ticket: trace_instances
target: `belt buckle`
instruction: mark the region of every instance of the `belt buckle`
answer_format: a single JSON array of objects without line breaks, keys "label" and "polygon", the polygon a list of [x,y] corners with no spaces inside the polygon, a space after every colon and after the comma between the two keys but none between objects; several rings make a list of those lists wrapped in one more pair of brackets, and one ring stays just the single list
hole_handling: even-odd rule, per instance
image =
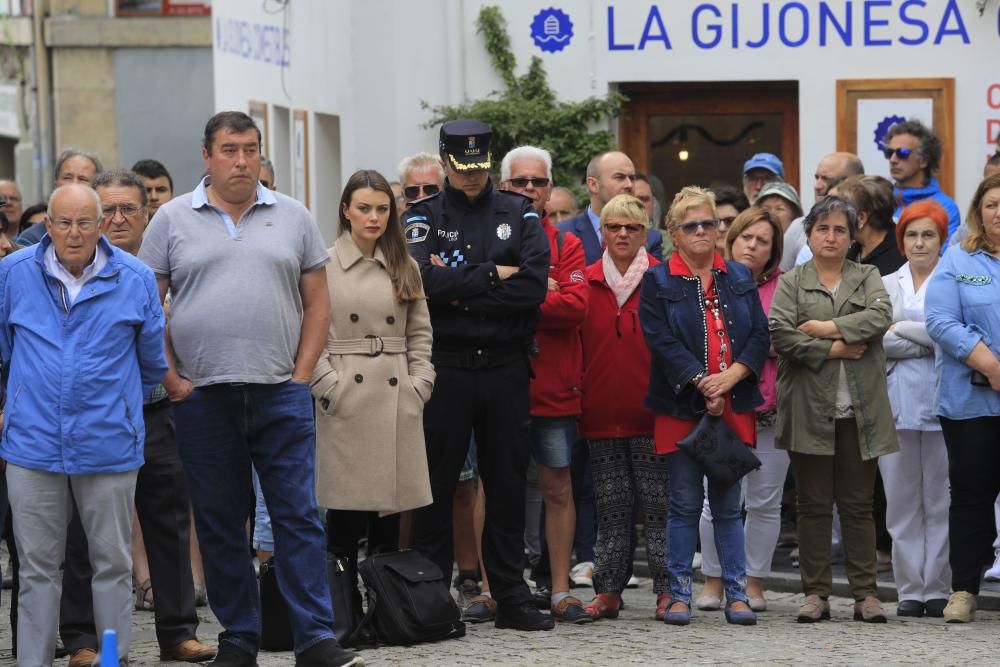
[{"label": "belt buckle", "polygon": [[384,350],[384,340],[379,336],[370,334],[365,336],[365,338],[371,340],[371,350],[367,355],[371,357],[376,357],[382,354]]}]

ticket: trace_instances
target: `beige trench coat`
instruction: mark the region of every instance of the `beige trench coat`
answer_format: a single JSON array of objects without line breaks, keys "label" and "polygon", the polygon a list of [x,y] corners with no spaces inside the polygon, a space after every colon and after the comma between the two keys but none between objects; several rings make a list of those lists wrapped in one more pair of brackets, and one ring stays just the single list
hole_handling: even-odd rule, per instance
[{"label": "beige trench coat", "polygon": [[[396,301],[381,249],[370,259],[364,257],[348,232],[340,236],[330,250],[331,261],[326,270],[333,313],[326,348],[318,363],[311,383],[316,405],[316,487],[319,506],[336,509],[377,511],[384,515],[424,506],[432,502],[423,431],[423,408],[433,389],[435,374],[431,361],[432,328],[425,299],[402,305]],[[367,353],[339,353],[346,348]],[[383,350],[374,357],[370,352]]]},{"label": "beige trench coat", "polygon": [[[881,339],[892,323],[892,306],[877,268],[845,260],[841,283],[834,299],[820,283],[813,262],[809,261],[782,275],[772,302],[769,317],[772,344],[779,357],[777,384],[778,411],[775,443],[777,448],[805,454],[834,455],[835,405],[842,360],[855,413],[862,460],[868,460],[898,451],[898,442],[887,391],[885,354]],[[826,359],[833,340],[810,337],[796,329],[807,320],[834,320],[846,343],[866,342],[868,348],[859,360]]]}]

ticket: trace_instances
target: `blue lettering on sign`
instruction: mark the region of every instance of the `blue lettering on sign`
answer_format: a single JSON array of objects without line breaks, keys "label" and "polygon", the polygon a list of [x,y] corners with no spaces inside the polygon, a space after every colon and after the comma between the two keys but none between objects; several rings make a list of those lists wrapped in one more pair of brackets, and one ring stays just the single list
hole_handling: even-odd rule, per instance
[{"label": "blue lettering on sign", "polygon": [[[779,36],[781,40],[786,46],[793,47],[798,47],[806,43],[809,37],[809,16],[808,9],[802,4],[798,2],[792,2],[783,6],[779,13]],[[795,40],[788,38],[787,29],[789,22],[787,15],[793,8],[799,10],[801,17],[801,29],[799,39]]]},{"label": "blue lettering on sign", "polygon": [[277,26],[254,23],[242,20],[225,18],[220,16],[215,19],[215,47],[218,51],[249,60],[253,60],[282,67],[290,67],[290,49],[289,30]]},{"label": "blue lettering on sign", "polygon": [[703,49],[711,49],[718,45],[722,38],[722,28],[720,24],[707,24],[705,27],[713,37],[708,41],[703,41],[699,33],[699,18],[703,12],[708,12],[714,15],[715,19],[721,19],[722,15],[721,11],[713,5],[704,3],[697,6],[692,13],[692,36],[693,40],[697,46]]},{"label": "blue lettering on sign", "polygon": [[845,2],[845,15],[842,22],[838,21],[832,10],[826,2],[820,4],[819,16],[820,14],[820,46],[827,46],[827,25],[831,24],[839,35],[842,42],[845,46],[849,46],[853,44],[852,29],[852,2]]},{"label": "blue lettering on sign", "polygon": [[[821,0],[809,2],[802,0],[765,0],[741,5],[735,0],[727,3],[709,0],[696,4],[690,13],[690,38],[693,45],[704,50],[717,49],[725,41],[731,49],[757,49],[772,44],[772,34],[776,36],[775,45],[796,48],[811,44],[823,47],[830,45],[854,46],[855,29],[859,32],[859,45],[874,47],[898,45],[919,46],[929,44],[933,33],[933,45],[939,45],[948,38],[970,45],[970,39],[958,0]],[[650,3],[640,35],[636,40],[637,23],[616,26],[614,5],[607,5],[608,50],[613,51],[644,50],[649,43],[660,42],[667,51],[673,48],[667,28],[673,18],[660,8],[673,7],[674,3]],[[998,12],[997,30],[1000,35],[1000,12]],[[857,4],[860,12],[853,12]]]},{"label": "blue lettering on sign", "polygon": [[[671,44],[657,5],[652,5],[637,48],[642,51],[648,41],[662,41],[666,49],[672,49]],[[658,30],[657,34],[650,31],[654,24],[654,22]]]},{"label": "blue lettering on sign", "polygon": [[[935,37],[934,44],[937,45],[941,43],[943,37],[950,34],[962,36],[961,37],[964,44],[969,44],[970,42],[962,17],[955,0],[949,0],[939,27],[938,32]],[[951,16],[954,16],[957,26],[955,29],[946,29]]]}]

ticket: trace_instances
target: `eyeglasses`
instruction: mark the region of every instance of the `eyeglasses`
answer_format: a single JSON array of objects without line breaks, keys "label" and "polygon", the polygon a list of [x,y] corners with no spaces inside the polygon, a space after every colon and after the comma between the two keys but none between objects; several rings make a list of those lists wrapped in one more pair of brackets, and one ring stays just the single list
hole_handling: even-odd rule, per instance
[{"label": "eyeglasses", "polygon": [[645,227],[639,224],[628,224],[606,223],[604,226],[607,231],[612,234],[616,234],[624,229],[630,234],[636,234]]},{"label": "eyeglasses", "polygon": [[114,205],[104,206],[102,209],[102,216],[107,219],[113,219],[119,211],[124,217],[132,217],[138,214],[143,208],[130,204],[123,204],[121,205]]},{"label": "eyeglasses", "polygon": [[518,177],[520,178],[512,178],[507,181],[516,188],[526,188],[529,183],[536,188],[540,188],[547,187],[551,182],[549,178],[540,177],[534,178]]},{"label": "eyeglasses", "polygon": [[719,224],[727,227],[733,223],[737,216],[726,216],[719,219]]},{"label": "eyeglasses", "polygon": [[711,232],[717,230],[719,225],[719,220],[711,219],[704,220],[692,221],[679,224],[677,228],[686,235],[693,235],[697,230],[701,230],[705,232]]},{"label": "eyeglasses", "polygon": [[88,233],[94,231],[97,227],[97,222],[93,220],[81,220],[77,221],[65,220],[56,220],[51,222],[53,228],[60,232],[69,232],[74,226],[80,233]]},{"label": "eyeglasses", "polygon": [[411,201],[436,194],[440,191],[440,187],[435,184],[423,184],[419,185],[404,186],[403,191],[406,198]]},{"label": "eyeglasses", "polygon": [[913,151],[909,148],[902,147],[894,149],[886,147],[881,150],[886,159],[891,159],[894,154],[901,160],[905,160],[909,158]]}]

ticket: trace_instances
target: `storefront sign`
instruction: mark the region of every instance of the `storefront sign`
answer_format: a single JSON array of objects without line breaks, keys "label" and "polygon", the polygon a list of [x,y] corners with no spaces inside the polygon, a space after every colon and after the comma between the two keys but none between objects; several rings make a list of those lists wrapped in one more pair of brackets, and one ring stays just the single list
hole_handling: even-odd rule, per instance
[{"label": "storefront sign", "polygon": [[277,25],[262,24],[239,19],[215,17],[215,50],[249,60],[257,61],[286,68],[290,66],[290,31]]}]

